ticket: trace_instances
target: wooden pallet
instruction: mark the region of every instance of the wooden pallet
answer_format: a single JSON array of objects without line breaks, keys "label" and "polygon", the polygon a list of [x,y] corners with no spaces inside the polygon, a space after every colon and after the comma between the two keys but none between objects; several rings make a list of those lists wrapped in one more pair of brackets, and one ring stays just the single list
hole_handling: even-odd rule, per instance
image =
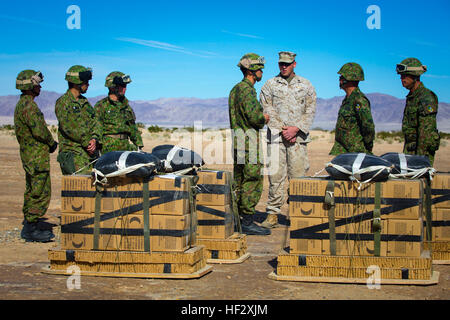
[{"label": "wooden pallet", "polygon": [[212,267],[206,264],[206,251],[204,246],[195,246],[182,253],[170,252],[154,252],[150,253],[142,252],[118,251],[104,251],[62,250],[58,248],[48,250],[50,265],[42,269],[42,272],[47,274],[70,275],[74,274],[68,268],[72,266],[78,266],[81,276],[121,277],[134,278],[154,278],[177,279],[190,279],[199,278],[212,271]]},{"label": "wooden pallet", "polygon": [[425,250],[429,250],[431,253],[432,260],[433,264],[448,265],[450,264],[450,241],[424,241],[424,248]]},{"label": "wooden pallet", "polygon": [[313,255],[295,255],[282,251],[278,257],[277,269],[269,275],[269,278],[276,280],[307,282],[350,283],[363,283],[367,284],[368,280],[374,274],[369,271],[375,268],[379,271],[380,284],[430,285],[438,283],[439,273],[432,270],[432,263],[430,252],[426,251],[421,257],[376,257],[354,256],[335,256]]},{"label": "wooden pallet", "polygon": [[233,235],[226,239],[201,239],[197,238],[197,244],[205,246],[207,253],[207,263],[230,264],[238,264],[243,262],[250,257],[250,253],[247,252],[247,238],[245,234],[234,233]]}]

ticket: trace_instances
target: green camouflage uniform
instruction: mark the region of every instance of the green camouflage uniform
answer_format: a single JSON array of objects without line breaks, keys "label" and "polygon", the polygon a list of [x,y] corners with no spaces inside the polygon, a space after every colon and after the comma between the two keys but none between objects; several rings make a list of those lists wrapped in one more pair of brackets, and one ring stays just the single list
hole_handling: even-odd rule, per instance
[{"label": "green camouflage uniform", "polygon": [[14,124],[16,137],[20,146],[20,155],[22,163],[26,176],[26,186],[24,196],[23,214],[26,220],[31,223],[35,222],[47,212],[51,196],[50,161],[49,152],[49,148],[56,143],[47,127],[42,113],[34,101],[32,96],[22,94],[16,106],[14,116]]},{"label": "green camouflage uniform", "polygon": [[[135,115],[126,98],[121,102],[111,100],[108,96],[98,102],[94,107],[98,121],[100,122],[102,131],[101,133],[102,139],[102,153],[104,154],[111,151],[136,151],[139,147],[143,147],[143,143],[141,135],[134,120],[136,120]],[[118,137],[111,137],[107,135],[117,135],[120,134],[124,134],[128,136],[133,144],[129,143],[129,139],[122,139]]]},{"label": "green camouflage uniform", "polygon": [[338,155],[344,153],[357,152],[371,154],[373,147],[373,143],[375,135],[375,128],[371,113],[370,103],[366,96],[361,92],[359,88],[356,88],[350,95],[343,100],[338,115],[335,131],[335,142],[330,152],[331,155]]},{"label": "green camouflage uniform", "polygon": [[440,138],[437,128],[436,117],[438,109],[438,98],[433,92],[420,83],[417,89],[407,95],[402,124],[402,131],[405,137],[405,142],[403,152],[407,154],[426,155],[429,159],[431,164],[433,165],[435,153],[439,148]]},{"label": "green camouflage uniform", "polygon": [[[255,88],[249,80],[245,79],[234,86],[229,95],[229,110],[230,126],[234,136],[233,142],[234,160],[234,186],[237,193],[237,201],[240,214],[254,214],[256,206],[262,195],[263,183],[263,177],[261,173],[263,166],[260,156],[260,145],[259,130],[263,128],[265,124],[265,120],[262,107],[258,101]],[[243,134],[247,134],[244,147],[239,141],[243,141]]]},{"label": "green camouflage uniform", "polygon": [[55,110],[56,115],[59,122],[58,134],[59,146],[59,150],[58,161],[60,162],[62,173],[65,175],[71,174],[83,168],[78,174],[89,174],[92,169],[88,164],[96,158],[90,156],[86,150],[90,140],[95,139],[100,140],[100,132],[101,128],[95,114],[94,110],[88,101],[84,96],[80,95],[77,101],[69,89],[67,92],[56,101]]},{"label": "green camouflage uniform", "polygon": [[[375,128],[371,112],[370,102],[364,94],[360,90],[356,83],[356,87],[349,96],[345,97],[340,107],[336,124],[335,133],[335,142],[330,152],[330,155],[336,155],[354,152],[372,154],[373,144],[375,136]],[[349,82],[355,82],[364,81],[365,77],[362,67],[358,63],[351,62],[344,64],[338,72],[341,76],[344,85]]]}]

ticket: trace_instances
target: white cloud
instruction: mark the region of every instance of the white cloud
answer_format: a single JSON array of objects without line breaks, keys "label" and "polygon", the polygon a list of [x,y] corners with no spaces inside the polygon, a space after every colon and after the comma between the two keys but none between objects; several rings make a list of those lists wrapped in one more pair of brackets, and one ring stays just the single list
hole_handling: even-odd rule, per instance
[{"label": "white cloud", "polygon": [[221,30],[222,33],[225,33],[235,35],[237,36],[250,38],[257,39],[264,39],[264,38],[259,36],[248,34],[238,33],[232,32],[225,30]]},{"label": "white cloud", "polygon": [[192,55],[200,57],[208,58],[216,54],[216,53],[204,51],[199,51],[189,50],[183,47],[167,43],[152,40],[148,40],[133,38],[117,38],[116,40],[120,41],[133,43],[149,47],[156,48],[169,51],[177,52],[185,54]]}]

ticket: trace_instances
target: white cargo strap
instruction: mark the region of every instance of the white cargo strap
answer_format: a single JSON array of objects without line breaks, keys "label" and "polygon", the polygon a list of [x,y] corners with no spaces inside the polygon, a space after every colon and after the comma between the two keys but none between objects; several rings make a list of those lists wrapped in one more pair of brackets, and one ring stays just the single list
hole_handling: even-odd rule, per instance
[{"label": "white cargo strap", "polygon": [[173,159],[178,152],[179,151],[183,149],[177,146],[174,146],[169,152],[167,155],[165,162],[164,160],[164,165],[166,169],[172,169],[171,165],[170,164]]},{"label": "white cargo strap", "polygon": [[400,154],[399,155],[400,166],[401,174],[407,173],[407,162],[405,154],[402,153]]},{"label": "white cargo strap", "polygon": [[[339,165],[330,162],[326,164],[326,166],[335,168],[337,170],[349,176],[350,181],[355,181],[359,183],[358,190],[360,190],[362,186],[362,185],[369,182],[377,176],[384,170],[388,170],[389,172],[391,171],[391,167],[382,166],[380,165],[376,166],[372,166],[365,168],[352,172],[349,171],[343,167]],[[377,172],[369,179],[364,181],[360,181],[361,179],[361,175],[368,172]],[[353,167],[352,170],[353,171]]]},{"label": "white cargo strap", "polygon": [[[126,168],[126,163],[127,157],[133,152],[127,151],[120,156],[118,161],[116,161],[116,165],[118,168],[118,170],[114,172],[105,175],[100,171],[94,168],[93,171],[95,178],[94,184],[99,183],[103,185],[107,185],[107,178],[122,176],[137,170],[143,167],[147,167],[156,166],[155,162],[142,163],[127,167]],[[101,179],[98,179],[100,175]],[[135,152],[138,153],[140,152]]]},{"label": "white cargo strap", "polygon": [[391,178],[402,178],[415,179],[419,178],[428,173],[430,180],[432,180],[433,176],[436,171],[434,168],[428,167],[429,168],[413,169],[408,169],[407,167],[407,171],[404,173],[396,174],[392,173],[388,176]]},{"label": "white cargo strap", "polygon": [[352,167],[352,171],[354,176],[357,180],[361,180],[361,177],[359,173],[362,163],[366,155],[365,153],[359,153],[354,162]]}]

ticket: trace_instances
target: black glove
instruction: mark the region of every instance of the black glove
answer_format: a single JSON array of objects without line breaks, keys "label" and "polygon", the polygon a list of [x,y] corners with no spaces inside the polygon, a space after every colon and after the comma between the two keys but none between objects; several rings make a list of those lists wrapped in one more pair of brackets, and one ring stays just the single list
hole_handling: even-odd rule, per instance
[{"label": "black glove", "polygon": [[53,145],[49,148],[49,152],[51,153],[55,152],[56,148],[57,150],[58,145],[59,144],[55,141]]}]

